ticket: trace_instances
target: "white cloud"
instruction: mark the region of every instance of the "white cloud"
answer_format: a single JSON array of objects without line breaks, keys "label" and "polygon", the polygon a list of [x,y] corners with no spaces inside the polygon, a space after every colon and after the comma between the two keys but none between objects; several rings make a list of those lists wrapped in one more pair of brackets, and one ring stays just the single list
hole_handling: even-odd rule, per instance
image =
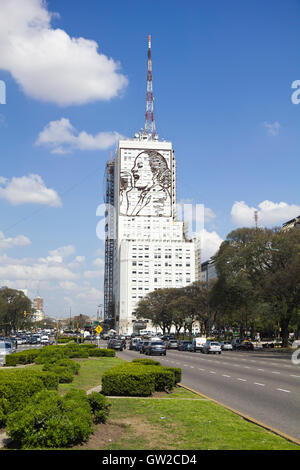
[{"label": "white cloud", "polygon": [[18,177],[13,177],[10,181],[3,178],[0,182],[0,198],[5,199],[14,205],[18,205],[30,203],[33,204],[39,204],[57,207],[62,205],[61,201],[55,190],[46,187],[44,181],[39,175],[33,174],[28,176]]},{"label": "white cloud", "polygon": [[98,51],[98,45],[95,41],[86,39],[81,37],[77,38],[71,37],[62,29],[54,29],[51,25],[51,20],[54,15],[47,10],[46,2],[42,0],[22,0],[22,8],[20,8],[20,0],[1,0],[0,33],[0,68],[9,72],[27,95],[35,99],[60,105],[77,105],[99,100],[108,100],[119,95],[122,90],[127,86],[128,80],[120,71],[119,63]]},{"label": "white cloud", "polygon": [[275,123],[270,123],[265,121],[263,124],[263,125],[267,130],[269,135],[274,136],[278,135],[279,134],[280,124],[278,121],[273,122]]},{"label": "white cloud", "polygon": [[0,280],[3,279],[20,279],[37,280],[41,281],[46,280],[74,280],[77,276],[71,271],[64,266],[54,266],[46,264],[41,263],[27,264],[21,264],[17,263],[3,266],[0,266]]},{"label": "white cloud", "polygon": [[198,239],[200,239],[201,243],[201,262],[203,262],[207,260],[214,255],[215,255],[219,248],[223,240],[215,231],[210,232],[204,229],[202,231],[196,234]]},{"label": "white cloud", "polygon": [[93,261],[93,265],[100,267],[103,267],[104,266],[104,262],[103,258],[97,258]]},{"label": "white cloud", "polygon": [[69,153],[73,150],[104,150],[116,144],[116,143],[122,136],[116,132],[100,132],[95,135],[88,134],[85,130],[78,133],[71,123],[68,118],[61,118],[60,120],[52,121],[46,125],[40,133],[36,142],[36,145],[43,145],[51,148],[51,153],[62,154]]},{"label": "white cloud", "polygon": [[25,246],[30,244],[32,242],[27,237],[23,235],[19,235],[13,238],[12,237],[6,238],[5,238],[4,234],[0,230],[0,250],[3,249],[5,250],[11,248],[18,246]]},{"label": "white cloud", "polygon": [[248,206],[244,201],[235,202],[231,210],[231,215],[233,223],[238,226],[248,227],[252,227],[255,225],[254,212],[257,211],[258,217],[258,226],[273,226],[277,224],[281,224],[299,215],[300,213],[300,206],[283,202],[276,203],[268,200],[259,203],[257,208]]}]

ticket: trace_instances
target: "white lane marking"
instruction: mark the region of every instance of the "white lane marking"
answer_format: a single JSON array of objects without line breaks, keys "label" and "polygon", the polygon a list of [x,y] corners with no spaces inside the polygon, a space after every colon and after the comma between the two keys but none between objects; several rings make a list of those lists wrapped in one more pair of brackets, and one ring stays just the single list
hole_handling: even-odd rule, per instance
[{"label": "white lane marking", "polygon": [[270,373],[275,374],[280,374],[280,372],[273,371]]},{"label": "white lane marking", "polygon": [[279,388],[278,388],[275,390],[281,391],[286,393],[290,393],[290,391],[288,390],[283,389]]},{"label": "white lane marking", "polygon": [[223,377],[226,377],[230,378],[232,376],[228,375],[222,374]]},{"label": "white lane marking", "polygon": [[248,381],[246,379],[238,378],[237,379],[237,380],[245,382]]},{"label": "white lane marking", "polygon": [[300,376],[298,375],[289,375],[292,377],[300,378]]},{"label": "white lane marking", "polygon": [[254,384],[260,386],[265,386],[265,384],[255,382]]}]

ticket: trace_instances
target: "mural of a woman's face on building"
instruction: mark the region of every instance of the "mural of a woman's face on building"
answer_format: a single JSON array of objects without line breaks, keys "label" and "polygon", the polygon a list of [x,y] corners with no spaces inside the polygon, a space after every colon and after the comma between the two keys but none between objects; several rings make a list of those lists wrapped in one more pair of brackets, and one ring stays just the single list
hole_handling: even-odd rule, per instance
[{"label": "mural of a woman's face on building", "polygon": [[[131,172],[133,183],[133,188],[126,190],[127,210],[122,203],[122,213],[129,215],[162,215],[169,216],[171,209],[171,197],[172,175],[165,158],[159,153],[152,150],[140,152],[135,159]],[[121,176],[121,183],[120,187],[122,194],[127,186],[122,173]],[[125,179],[128,179],[128,174]]]},{"label": "mural of a woman's face on building", "polygon": [[145,189],[152,185],[152,174],[148,156],[145,152],[136,157],[135,161],[134,166],[131,171],[132,171],[134,182],[134,187],[141,189]]},{"label": "mural of a woman's face on building", "polygon": [[171,186],[171,173],[168,167],[166,159],[161,155],[157,152],[153,151],[145,152],[138,155],[135,160],[134,166],[131,171],[133,175],[134,181],[134,187],[141,189],[150,189],[153,185],[157,184],[161,185],[166,188]]}]

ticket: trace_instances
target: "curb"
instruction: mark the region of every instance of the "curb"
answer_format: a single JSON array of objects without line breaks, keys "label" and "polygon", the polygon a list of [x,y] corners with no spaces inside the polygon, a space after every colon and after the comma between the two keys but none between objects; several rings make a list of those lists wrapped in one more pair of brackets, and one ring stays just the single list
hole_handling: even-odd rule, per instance
[{"label": "curb", "polygon": [[214,399],[194,390],[178,382],[177,386],[179,386],[185,389],[214,403],[223,407],[246,420],[271,432],[291,442],[300,446],[300,441],[276,429],[249,416],[222,403],[221,403]]}]

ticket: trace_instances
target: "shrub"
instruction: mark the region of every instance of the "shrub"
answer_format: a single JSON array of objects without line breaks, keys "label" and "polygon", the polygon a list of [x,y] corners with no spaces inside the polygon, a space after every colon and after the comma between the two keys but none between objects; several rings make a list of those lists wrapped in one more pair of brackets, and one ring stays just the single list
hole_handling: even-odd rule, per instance
[{"label": "shrub", "polygon": [[88,401],[80,394],[68,394],[62,398],[56,391],[47,392],[43,391],[32,397],[31,403],[27,404],[23,409],[10,414],[7,420],[7,432],[10,438],[19,446],[24,449],[37,448],[65,448],[87,441],[92,431],[92,421],[91,410]]},{"label": "shrub", "polygon": [[169,370],[173,372],[175,377],[175,384],[179,383],[181,382],[182,374],[182,369],[180,368],[169,367],[165,367],[166,370]]},{"label": "shrub", "polygon": [[20,407],[30,401],[33,394],[44,389],[44,384],[41,378],[37,376],[19,376],[14,377],[12,376],[4,377],[0,373],[0,399],[5,398],[8,406],[7,411],[9,412]]},{"label": "shrub", "polygon": [[7,355],[6,358],[5,365],[8,366],[15,366],[18,364],[27,364],[34,363],[36,358],[40,352],[40,350],[38,349],[30,349],[21,352],[17,352],[12,354]]},{"label": "shrub", "polygon": [[51,362],[55,362],[60,359],[66,357],[66,353],[65,346],[45,346],[44,348],[40,350],[39,354],[36,356],[35,361],[36,364],[43,364]]},{"label": "shrub", "polygon": [[133,358],[132,363],[139,363],[145,365],[156,365],[160,366],[162,364],[158,361],[154,361],[156,360],[143,358],[141,359],[134,359]]},{"label": "shrub", "polygon": [[105,396],[101,394],[96,392],[92,392],[92,393],[88,395],[88,399],[93,415],[93,419],[94,423],[98,424],[99,423],[105,423],[107,420],[109,414],[109,410],[111,406],[111,404],[107,403],[107,400]]},{"label": "shrub", "polygon": [[43,368],[44,371],[50,371],[58,368],[65,368],[71,370],[74,375],[78,374],[80,368],[80,364],[71,360],[72,359],[67,358],[63,358],[53,363],[46,363]]},{"label": "shrub", "polygon": [[147,366],[149,372],[154,378],[155,387],[155,391],[171,391],[175,384],[175,377],[174,372],[163,367],[159,366]]},{"label": "shrub", "polygon": [[105,349],[100,348],[98,349],[92,349],[88,351],[89,356],[94,357],[115,357],[116,353],[116,351],[112,349]]},{"label": "shrub", "polygon": [[115,395],[124,396],[150,396],[155,389],[155,382],[154,375],[149,374],[149,367],[140,365],[135,367],[119,366],[110,369],[103,374],[102,381],[102,392],[106,395],[117,396]]}]

